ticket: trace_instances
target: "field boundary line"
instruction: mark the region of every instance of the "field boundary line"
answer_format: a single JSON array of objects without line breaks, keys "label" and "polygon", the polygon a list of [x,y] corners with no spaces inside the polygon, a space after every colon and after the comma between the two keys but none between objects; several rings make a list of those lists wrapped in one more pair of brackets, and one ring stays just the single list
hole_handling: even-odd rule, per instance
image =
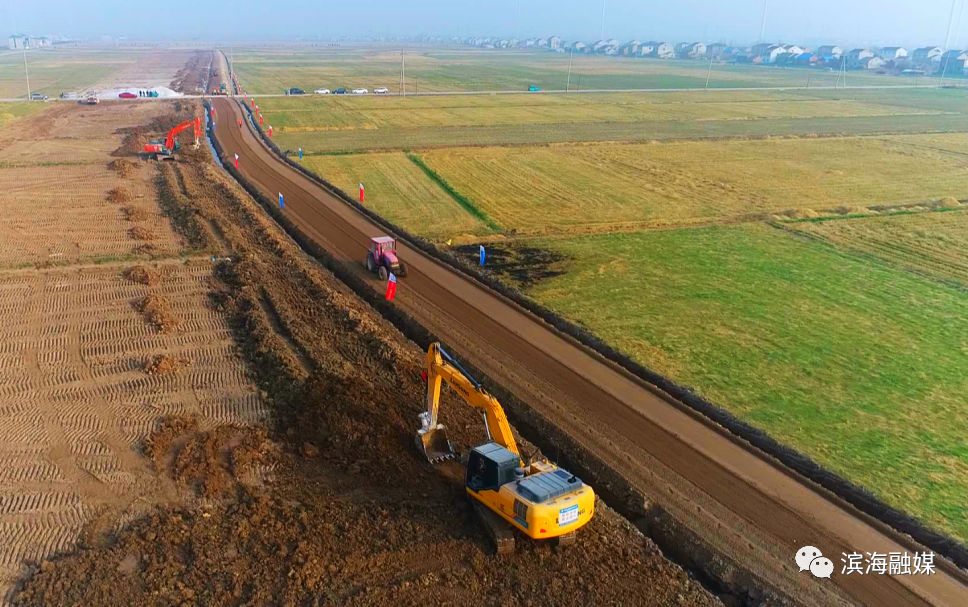
[{"label": "field boundary line", "polygon": [[[921,545],[950,560],[941,559],[938,566],[964,582],[968,582],[968,547],[951,536],[932,529],[920,520],[885,503],[865,488],[857,485],[829,470],[811,458],[781,443],[765,432],[740,419],[691,390],[655,372],[620,352],[589,331],[578,326],[505,284],[483,274],[463,260],[437,248],[434,244],[395,225],[356,201],[342,190],[289,158],[270,140],[252,117],[252,112],[246,104],[239,103],[261,141],[279,160],[307,177],[339,199],[392,234],[408,242],[418,251],[439,262],[445,268],[476,283],[528,315],[543,322],[565,339],[585,348],[586,352],[721,434],[783,472],[850,511],[899,543],[918,552]],[[225,169],[243,185],[248,182],[226,163]],[[306,249],[322,251],[324,257],[332,257],[318,245]],[[394,310],[387,319],[401,318],[401,312]],[[384,313],[386,306],[380,305],[377,309]]]},{"label": "field boundary line", "polygon": [[467,212],[482,222],[496,232],[502,232],[504,231],[498,223],[488,216],[486,212],[465,196],[459,192],[441,176],[434,170],[427,165],[416,154],[406,153],[407,158],[418,167],[437,185],[442,189]]}]

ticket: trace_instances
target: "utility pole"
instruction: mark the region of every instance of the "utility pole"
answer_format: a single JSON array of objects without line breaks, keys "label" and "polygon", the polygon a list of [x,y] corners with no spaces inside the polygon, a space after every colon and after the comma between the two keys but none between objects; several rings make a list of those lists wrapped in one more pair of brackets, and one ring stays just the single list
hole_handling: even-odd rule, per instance
[{"label": "utility pole", "polygon": [[710,76],[712,64],[712,57],[708,58],[708,64],[706,77],[704,90],[708,90],[708,87]]},{"label": "utility pole", "polygon": [[570,82],[570,77],[572,66],[573,56],[574,52],[574,48],[572,48],[569,60],[569,65],[567,78],[566,83],[566,93],[569,92]]},{"label": "utility pole", "polygon": [[600,40],[604,40],[604,32],[605,18],[606,0],[603,0],[602,14],[601,27],[601,33]]},{"label": "utility pole", "polygon": [[768,4],[768,0],[764,0],[763,10],[761,24],[761,30],[758,42],[762,43],[764,38]]},{"label": "utility pole", "polygon": [[30,101],[31,94],[29,82],[29,75],[27,66],[26,53],[26,44],[23,48],[23,59],[25,71],[25,75],[27,90],[28,95],[27,96],[28,101]]}]

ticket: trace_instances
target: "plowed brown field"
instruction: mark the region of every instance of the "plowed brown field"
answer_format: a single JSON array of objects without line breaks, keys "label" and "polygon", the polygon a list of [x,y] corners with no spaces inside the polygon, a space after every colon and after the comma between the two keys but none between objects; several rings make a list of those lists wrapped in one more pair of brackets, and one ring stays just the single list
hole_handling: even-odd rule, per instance
[{"label": "plowed brown field", "polygon": [[[123,175],[107,166],[123,139],[114,129],[137,126],[171,110],[170,105],[105,103],[95,108],[64,104],[52,108],[0,132],[0,327],[0,605],[7,605],[16,581],[30,570],[30,564],[75,547],[86,528],[92,532],[121,525],[151,510],[155,504],[180,500],[181,490],[159,478],[140,453],[141,444],[164,414],[196,414],[204,424],[257,422],[265,419],[266,407],[234,352],[234,341],[224,316],[208,307],[206,282],[212,275],[211,261],[193,254],[161,214],[153,181],[156,168],[138,159]],[[133,304],[152,293],[166,299],[181,322],[180,330],[164,335],[145,322]],[[160,354],[188,358],[192,364],[176,374],[150,375],[145,372],[145,360]],[[127,258],[140,260],[156,272],[161,280],[150,286],[126,278]],[[154,234],[149,252],[129,232],[137,224]],[[142,222],[129,222],[126,208],[139,210]],[[168,258],[187,252],[185,262]]]}]

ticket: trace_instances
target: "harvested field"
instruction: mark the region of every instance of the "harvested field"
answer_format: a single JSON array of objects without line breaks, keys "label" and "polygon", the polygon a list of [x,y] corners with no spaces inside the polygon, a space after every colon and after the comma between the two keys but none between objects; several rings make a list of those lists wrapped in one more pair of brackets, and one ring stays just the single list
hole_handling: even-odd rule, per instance
[{"label": "harvested field", "polygon": [[[966,194],[961,175],[968,164],[968,157],[932,147],[939,136],[913,135],[884,138],[865,138],[661,143],[657,145],[621,144],[566,145],[547,148],[458,148],[420,152],[419,157],[461,194],[472,201],[503,227],[523,233],[564,232],[575,230],[608,230],[677,225],[770,215],[792,208],[807,208],[817,211],[840,207],[903,204]],[[944,142],[968,141],[968,135],[944,136]],[[890,168],[901,162],[909,169],[900,173]]]},{"label": "harvested field", "polygon": [[[157,236],[158,253],[180,253],[183,240],[158,213],[151,166],[137,160],[126,178],[109,168],[110,153],[122,143],[116,127],[135,127],[166,111],[166,104],[78,106],[61,103],[36,116],[26,117],[0,131],[0,156],[17,158],[17,167],[0,167],[0,266],[73,265],[48,269],[0,269],[0,605],[8,605],[14,584],[42,560],[135,519],[161,503],[179,503],[190,494],[156,472],[140,454],[141,445],[164,415],[196,414],[204,431],[218,424],[257,423],[267,418],[265,404],[236,357],[232,333],[223,315],[209,308],[206,283],[213,271],[209,259],[159,263],[125,277],[125,267],[112,261],[131,254],[138,243],[128,238],[129,224],[120,208],[103,202],[113,188],[125,188],[147,213],[146,224]],[[133,305],[149,296],[164,297],[183,324],[178,335],[163,335],[146,324]],[[162,355],[193,362],[175,374],[145,374],[144,363]],[[49,149],[72,150],[72,165],[51,165]]]},{"label": "harvested field", "polygon": [[[192,419],[172,418],[153,439],[150,454],[160,469],[204,494],[241,494],[237,500],[195,508],[169,508],[135,523],[117,539],[41,566],[21,596],[26,605],[78,602],[130,606],[163,600],[218,604],[385,604],[389,602],[484,605],[492,597],[504,604],[548,603],[558,605],[633,603],[647,605],[715,605],[715,599],[668,561],[636,529],[601,502],[592,523],[579,534],[578,545],[561,551],[523,540],[514,554],[499,558],[491,554],[483,532],[468,507],[458,468],[433,469],[413,448],[416,414],[422,409],[424,385],[419,375],[423,354],[332,276],[302,254],[249,197],[210,161],[177,167],[190,195],[175,199],[216,232],[233,259],[219,264],[211,305],[231,317],[244,356],[275,410],[282,459],[270,487],[238,487],[238,476],[273,455],[274,447],[253,431],[239,439],[232,428],[197,432]],[[483,439],[479,416],[447,393],[442,416],[463,450]],[[232,451],[235,439],[244,448]]]},{"label": "harvested field", "polygon": [[334,184],[349,192],[355,191],[361,182],[365,184],[368,206],[397,224],[433,239],[445,239],[462,234],[478,235],[492,233],[491,229],[479,219],[470,214],[436,182],[402,152],[345,156],[319,156],[305,158],[305,165],[318,174],[323,175]]},{"label": "harvested field", "polygon": [[[167,103],[125,105],[105,104],[95,107],[61,104],[39,115],[27,117],[0,132],[0,157],[16,155],[16,166],[0,166],[0,208],[10,209],[0,216],[0,267],[85,261],[107,261],[140,254],[138,241],[131,238],[126,213],[118,204],[127,200],[132,208],[142,209],[145,214],[142,227],[155,235],[152,254],[161,257],[174,255],[183,247],[184,240],[173,232],[168,222],[156,212],[151,214],[147,211],[156,201],[152,165],[141,160],[123,159],[130,170],[125,178],[108,165],[110,152],[119,146],[118,128],[134,128],[171,110]],[[70,164],[53,163],[48,144],[59,142],[80,146],[71,153]]]}]

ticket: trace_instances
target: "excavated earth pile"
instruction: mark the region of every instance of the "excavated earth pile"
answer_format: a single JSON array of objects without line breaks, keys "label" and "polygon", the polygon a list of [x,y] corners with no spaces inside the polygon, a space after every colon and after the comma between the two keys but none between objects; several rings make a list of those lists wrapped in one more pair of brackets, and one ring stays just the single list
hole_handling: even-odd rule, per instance
[{"label": "excavated earth pile", "polygon": [[[201,432],[192,418],[168,418],[145,447],[156,469],[208,499],[199,508],[169,508],[134,523],[118,536],[88,543],[78,552],[40,564],[18,599],[21,605],[81,604],[114,605],[618,605],[714,605],[720,603],[627,522],[600,501],[594,520],[579,532],[576,544],[562,549],[520,538],[514,554],[495,556],[463,490],[462,468],[455,462],[433,468],[416,450],[414,439],[425,391],[420,373],[425,355],[331,275],[301,252],[255,202],[207,157],[158,166],[163,207],[183,209],[179,228],[194,247],[221,249],[209,305],[230,317],[240,352],[275,416],[271,434],[225,426]],[[480,417],[448,390],[442,404],[442,420],[462,452],[485,439]]]}]

